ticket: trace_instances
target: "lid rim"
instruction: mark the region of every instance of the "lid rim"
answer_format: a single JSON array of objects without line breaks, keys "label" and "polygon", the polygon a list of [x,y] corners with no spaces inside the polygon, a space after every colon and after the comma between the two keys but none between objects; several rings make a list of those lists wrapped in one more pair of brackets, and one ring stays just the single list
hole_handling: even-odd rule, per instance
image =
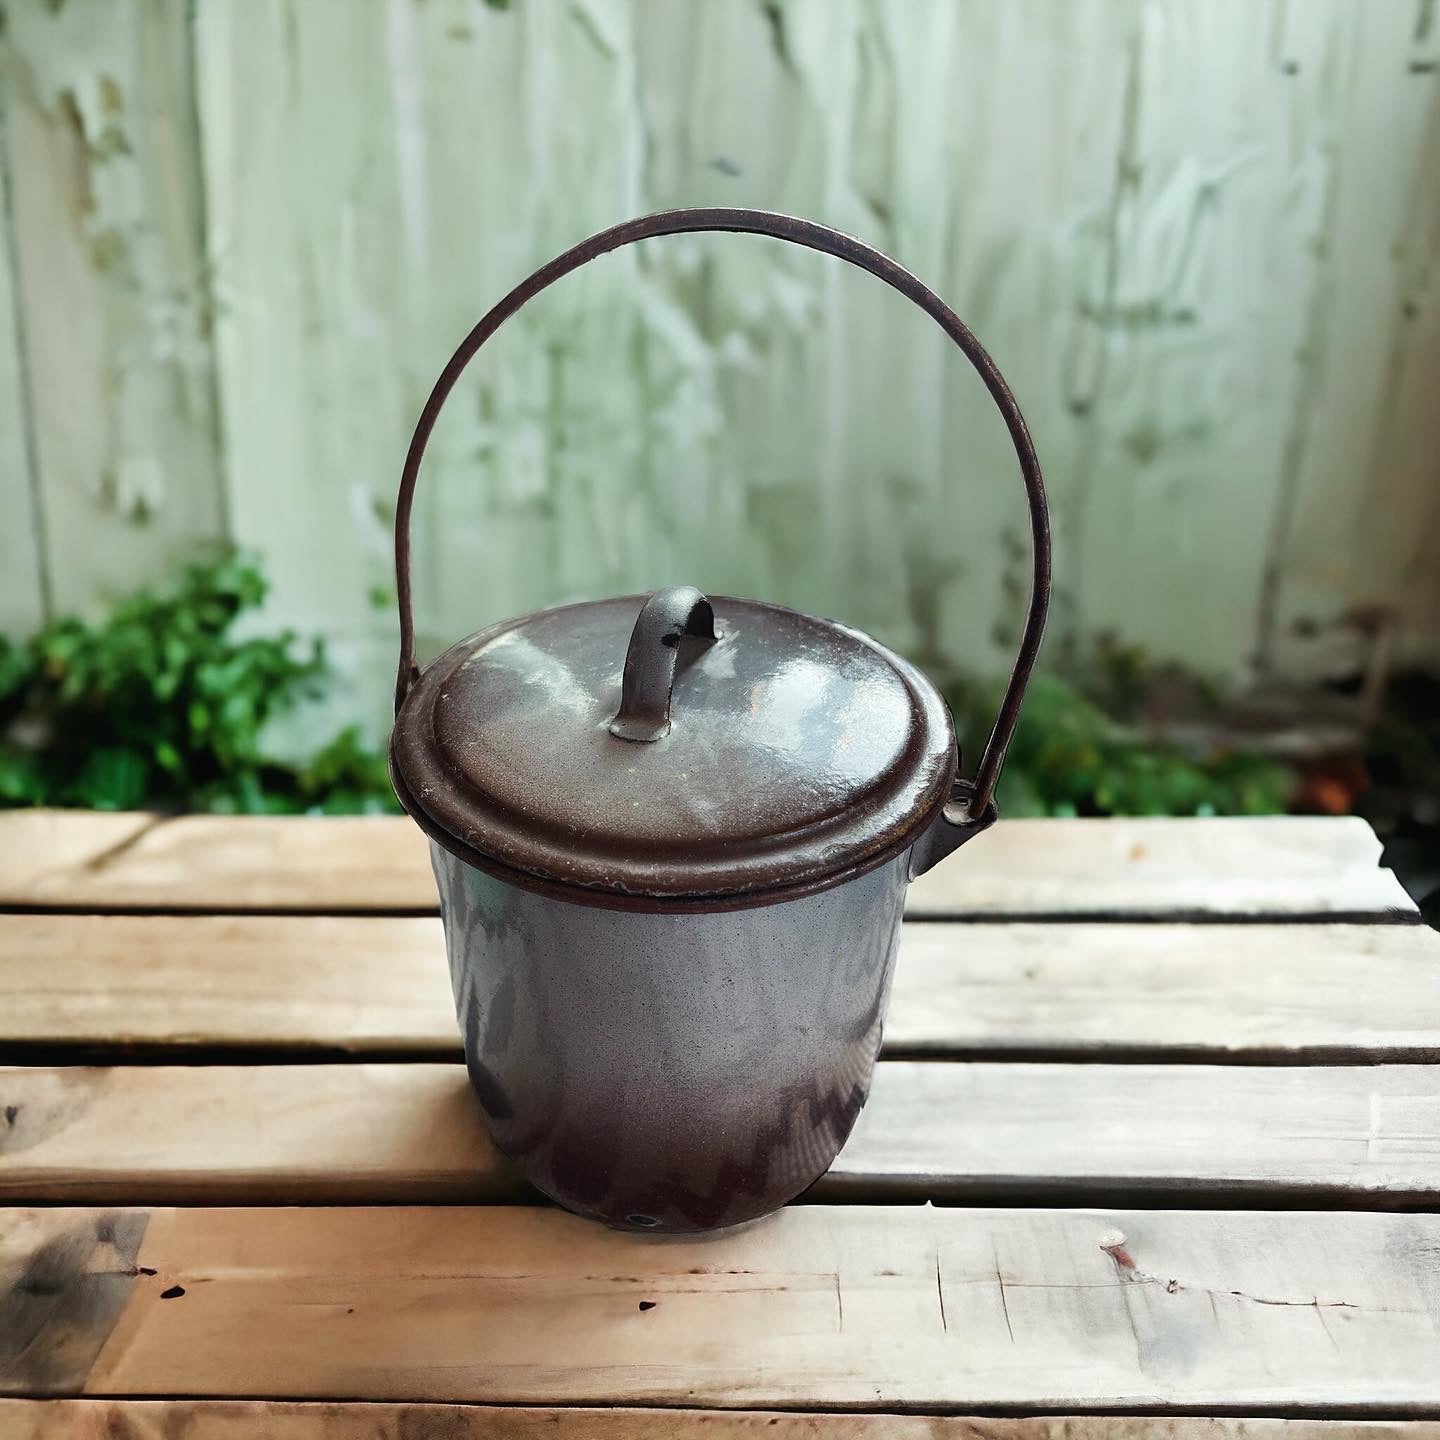
[{"label": "lid rim", "polygon": [[690,914],[723,913],[778,904],[823,893],[879,868],[909,850],[942,815],[958,770],[958,757],[952,758],[951,772],[940,798],[914,824],[873,854],[857,857],[846,867],[792,881],[725,891],[680,892],[664,893],[595,886],[560,879],[510,865],[456,837],[419,806],[404,783],[396,764],[392,745],[389,755],[390,782],[404,811],[431,840],[461,862],[504,883],[566,903],[626,912]]},{"label": "lid rim", "polygon": [[[609,704],[610,673],[591,661],[573,670],[571,656],[606,656],[647,597],[625,596],[551,608],[499,622],[458,641],[429,664],[401,705],[389,743],[390,778],[404,809],[447,853],[504,881],[578,903],[621,909],[696,912],[762,905],[825,890],[887,862],[925,834],[949,798],[959,763],[953,721],[935,685],[913,664],[853,627],[764,602],[715,597],[734,622],[762,640],[728,693],[736,661],[697,674],[701,695],[720,687],[719,706],[700,715],[754,714],[768,656],[780,655],[778,674],[798,674],[802,709],[784,710],[786,748],[755,753],[785,756],[782,773],[762,760],[755,773],[714,769],[713,732],[702,728],[650,801],[629,783],[635,767],[594,745],[590,721]],[[773,802],[768,784],[794,774],[798,803]],[[831,759],[837,732],[842,754],[873,758],[874,770]],[[833,666],[838,692],[807,678],[819,666]],[[631,819],[632,794],[660,819],[657,825]],[[573,752],[564,725],[579,716],[585,741]],[[512,673],[540,692],[515,705]],[[541,686],[516,666],[536,654]],[[593,793],[572,788],[590,774],[601,777]],[[821,761],[816,771],[804,770],[813,745]],[[575,753],[575,781],[564,778]]]}]

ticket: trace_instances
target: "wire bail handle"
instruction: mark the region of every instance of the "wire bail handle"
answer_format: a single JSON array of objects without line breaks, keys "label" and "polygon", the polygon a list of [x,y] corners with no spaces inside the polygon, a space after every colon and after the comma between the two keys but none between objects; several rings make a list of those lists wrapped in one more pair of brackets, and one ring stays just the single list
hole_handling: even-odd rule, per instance
[{"label": "wire bail handle", "polygon": [[1028,502],[1032,548],[1031,590],[1017,655],[996,717],[972,781],[957,781],[952,799],[971,815],[982,815],[989,806],[1041,643],[1051,590],[1051,547],[1049,518],[1042,474],[1029,431],[1010,388],[977,338],[935,292],[888,256],[860,240],[814,222],[771,212],[737,208],[693,208],[661,212],[632,220],[593,235],[536,270],[493,307],[465,337],[440,374],[420,414],[404,463],[395,514],[395,554],[400,633],[400,653],[395,706],[397,714],[420,672],[416,663],[409,539],[414,494],[421,462],[439,413],[469,362],[503,322],[548,286],[593,259],[640,240],[666,235],[702,232],[752,233],[783,240],[841,259],[878,277],[928,314],[967,357],[985,385],[1005,423],[1015,450]]}]

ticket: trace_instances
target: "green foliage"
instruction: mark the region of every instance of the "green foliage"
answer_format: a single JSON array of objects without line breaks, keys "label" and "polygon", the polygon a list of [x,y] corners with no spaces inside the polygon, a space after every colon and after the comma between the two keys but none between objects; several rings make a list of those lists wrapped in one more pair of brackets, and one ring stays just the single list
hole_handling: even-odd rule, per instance
[{"label": "green foliage", "polygon": [[[1239,753],[1193,757],[1174,747],[1147,742],[1069,684],[1053,675],[1041,674],[1032,679],[1016,737],[1010,748],[996,799],[1002,814],[1009,816],[1265,814],[1283,812],[1295,781],[1290,768],[1263,757]],[[998,706],[999,690],[985,688],[956,712],[971,743],[977,743]]]},{"label": "green foliage", "polygon": [[100,625],[63,617],[19,645],[0,637],[0,806],[51,805],[119,809],[147,806],[246,813],[321,811],[340,813],[395,808],[382,757],[366,749],[354,729],[341,732],[302,765],[290,764],[265,755],[262,734],[269,720],[322,693],[327,675],[322,645],[302,646],[291,632],[238,638],[235,623],[263,602],[267,585],[255,563],[235,555],[189,567],[174,587],[142,591],[120,602]]},{"label": "green foliage", "polygon": [[[261,606],[267,586],[255,562],[233,556],[187,569],[176,585],[124,599],[99,625],[71,618],[57,620],[23,645],[0,639],[0,806],[55,805],[115,809],[149,807],[240,813],[355,812],[396,809],[382,756],[365,747],[356,728],[343,730],[299,764],[267,755],[263,737],[268,721],[323,693],[328,676],[321,644],[302,645],[292,633],[236,635],[237,622]],[[1143,655],[1113,650],[1096,670],[1114,693],[1104,707],[1051,674],[1035,678],[1000,787],[1000,807],[1008,815],[1268,813],[1283,810],[1294,777],[1287,768],[1254,755],[1232,754],[1196,757],[1146,741],[1111,715],[1138,716],[1149,680]],[[993,714],[999,696],[987,688],[958,712],[971,739]]]}]

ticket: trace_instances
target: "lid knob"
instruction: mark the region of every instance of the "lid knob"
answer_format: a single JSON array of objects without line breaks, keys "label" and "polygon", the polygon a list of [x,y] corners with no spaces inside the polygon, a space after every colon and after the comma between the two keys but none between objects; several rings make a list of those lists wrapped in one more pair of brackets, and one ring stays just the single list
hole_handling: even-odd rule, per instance
[{"label": "lid knob", "polygon": [[688,635],[710,642],[717,640],[712,605],[703,593],[693,586],[675,586],[656,591],[641,609],[630,637],[624,665],[620,708],[607,727],[611,735],[626,741],[654,742],[670,732],[670,707],[681,638]]}]

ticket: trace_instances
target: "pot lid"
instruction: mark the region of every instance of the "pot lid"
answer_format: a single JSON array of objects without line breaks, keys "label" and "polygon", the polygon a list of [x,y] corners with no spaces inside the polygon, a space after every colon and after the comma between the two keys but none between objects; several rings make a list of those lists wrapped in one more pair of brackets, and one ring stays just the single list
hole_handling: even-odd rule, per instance
[{"label": "pot lid", "polygon": [[770,604],[726,597],[710,601],[688,586],[655,593],[565,606],[502,623],[464,639],[428,666],[404,701],[391,740],[391,769],[402,804],[435,839],[465,861],[516,883],[593,904],[670,909],[752,903],[821,889],[874,866],[912,843],[945,803],[956,769],[952,719],[934,686],[913,666],[857,630]]}]

